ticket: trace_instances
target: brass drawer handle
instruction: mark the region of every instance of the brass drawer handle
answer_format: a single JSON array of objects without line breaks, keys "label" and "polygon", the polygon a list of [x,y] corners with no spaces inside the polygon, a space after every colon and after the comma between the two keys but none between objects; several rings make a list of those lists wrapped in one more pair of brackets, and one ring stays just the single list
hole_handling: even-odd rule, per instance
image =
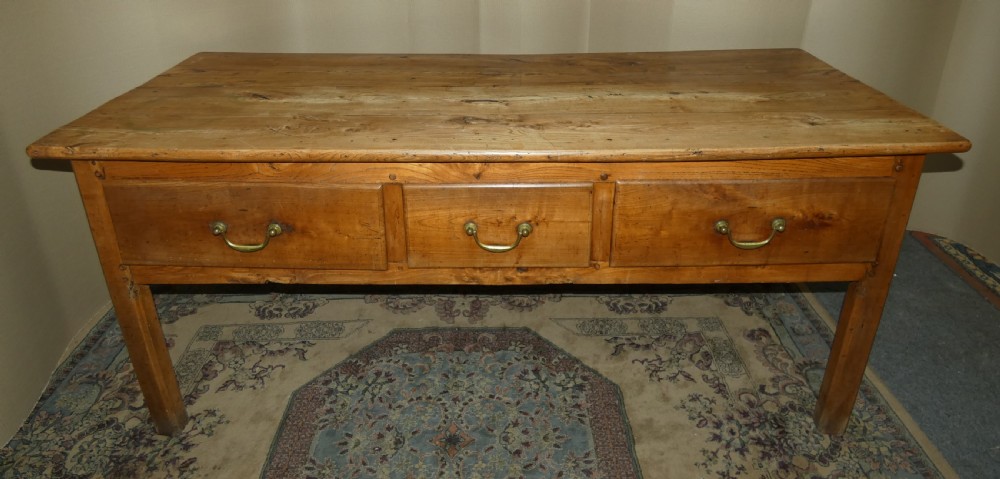
[{"label": "brass drawer handle", "polygon": [[465,232],[468,236],[472,236],[478,246],[484,250],[494,253],[501,253],[513,250],[518,246],[522,238],[529,236],[533,230],[532,226],[526,222],[518,224],[516,228],[517,236],[513,244],[508,246],[483,244],[478,237],[478,227],[475,222],[470,221],[464,225]]},{"label": "brass drawer handle", "polygon": [[725,219],[717,221],[714,226],[715,231],[720,234],[726,235],[732,245],[740,249],[749,250],[760,248],[770,243],[777,233],[786,231],[786,223],[785,219],[779,217],[773,219],[771,223],[772,230],[770,236],[766,239],[761,241],[745,242],[737,241],[732,238],[729,223]]},{"label": "brass drawer handle", "polygon": [[218,221],[210,224],[211,233],[216,236],[221,236],[227,246],[236,251],[247,253],[259,251],[265,248],[268,244],[271,238],[278,236],[284,231],[278,223],[272,222],[267,226],[265,239],[262,243],[254,245],[242,245],[231,242],[225,235],[228,229],[228,224]]}]

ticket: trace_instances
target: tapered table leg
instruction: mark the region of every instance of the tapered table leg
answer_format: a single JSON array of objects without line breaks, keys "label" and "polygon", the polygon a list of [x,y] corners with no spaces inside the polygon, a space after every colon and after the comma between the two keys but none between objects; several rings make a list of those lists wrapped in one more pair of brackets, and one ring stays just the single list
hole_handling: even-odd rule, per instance
[{"label": "tapered table leg", "polygon": [[160,434],[172,435],[182,430],[188,419],[173,366],[171,361],[149,287],[144,285],[133,286],[132,295],[121,304],[122,300],[113,301],[128,352],[153,423]]},{"label": "tapered table leg", "polygon": [[823,433],[839,435],[844,432],[848,424],[865,371],[889,290],[923,164],[922,157],[902,157],[897,160],[896,171],[897,183],[889,216],[886,222],[877,259],[864,278],[851,284],[845,298],[823,380],[814,417],[817,426]]},{"label": "tapered table leg", "polygon": [[876,277],[852,283],[845,299],[823,381],[814,418],[820,430],[828,434],[840,434],[844,432],[850,418],[865,371],[885,300],[885,292],[888,288],[887,281]]}]

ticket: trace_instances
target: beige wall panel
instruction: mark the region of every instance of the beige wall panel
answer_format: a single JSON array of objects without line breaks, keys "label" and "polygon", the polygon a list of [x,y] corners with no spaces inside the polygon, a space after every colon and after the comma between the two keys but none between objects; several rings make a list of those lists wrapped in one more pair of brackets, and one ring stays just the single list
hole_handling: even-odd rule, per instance
[{"label": "beige wall panel", "polygon": [[669,31],[669,50],[696,50],[800,47],[810,3],[796,0],[673,0],[672,19]]},{"label": "beige wall panel", "polygon": [[480,52],[485,53],[543,53],[586,52],[589,29],[590,2],[578,0],[547,0],[543,1],[529,0],[481,0],[480,5]]},{"label": "beige wall panel", "polygon": [[479,52],[484,53],[520,53],[522,41],[521,32],[521,13],[518,1],[498,0],[480,0],[479,27]]},{"label": "beige wall panel", "polygon": [[475,53],[479,46],[479,6],[477,2],[466,0],[381,0],[367,1],[345,0],[303,0],[289,3],[275,12],[280,17],[283,11],[287,11],[285,29],[294,40],[291,51],[318,52],[393,53]]},{"label": "beige wall panel", "polygon": [[520,0],[521,16],[521,34],[522,40],[521,49],[523,53],[587,52],[590,15],[590,0]]},{"label": "beige wall panel", "polygon": [[411,46],[410,51],[420,53],[475,53],[479,51],[479,28],[480,10],[478,2],[471,0],[412,0],[410,8],[410,23]]},{"label": "beige wall panel", "polygon": [[959,2],[934,0],[813,0],[802,44],[803,48],[862,81],[883,91],[898,100],[926,114],[932,108],[952,33]]},{"label": "beige wall panel", "polygon": [[363,1],[349,0],[308,0],[297,2],[289,26],[297,38],[295,50],[308,52],[383,53],[406,53],[412,50],[410,39],[410,2],[394,0],[367,0]]},{"label": "beige wall panel", "polygon": [[[158,42],[163,52],[177,61],[170,61],[170,66],[198,51],[287,51],[291,42],[289,19],[291,10],[281,3],[262,0],[218,0],[209,2],[194,0],[174,0],[167,2],[138,2],[147,8],[153,20],[149,26],[153,30],[148,33]],[[128,19],[121,19],[122,23],[128,23]],[[90,5],[102,5],[98,2]]]},{"label": "beige wall panel", "polygon": [[592,0],[590,14],[589,51],[596,52],[647,51],[665,51],[669,49],[669,32],[673,15],[673,2],[661,0]]}]

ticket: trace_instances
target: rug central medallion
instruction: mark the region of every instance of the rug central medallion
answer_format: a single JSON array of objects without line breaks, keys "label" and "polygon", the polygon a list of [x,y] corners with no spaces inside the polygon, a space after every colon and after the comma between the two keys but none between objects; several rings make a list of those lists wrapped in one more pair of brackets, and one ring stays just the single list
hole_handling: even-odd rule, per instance
[{"label": "rug central medallion", "polygon": [[367,477],[377,473],[400,478],[439,477],[591,477],[640,478],[629,427],[617,386],[535,333],[524,328],[397,329],[296,390],[288,406],[262,477]]},{"label": "rug central medallion", "polygon": [[449,457],[453,457],[463,448],[474,442],[474,438],[462,431],[460,431],[457,425],[453,423],[448,429],[435,436],[432,443],[445,450]]}]

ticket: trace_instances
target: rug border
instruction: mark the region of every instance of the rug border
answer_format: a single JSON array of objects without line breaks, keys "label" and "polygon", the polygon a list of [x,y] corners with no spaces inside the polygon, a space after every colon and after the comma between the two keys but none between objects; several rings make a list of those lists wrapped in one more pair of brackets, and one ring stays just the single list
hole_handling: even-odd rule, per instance
[{"label": "rug border", "polygon": [[[869,367],[865,368],[865,378],[878,392],[896,415],[900,422],[906,429],[943,476],[948,479],[956,479],[960,477],[945,457],[924,432],[903,405],[890,390],[884,381]],[[806,283],[798,283],[797,286],[814,311],[832,332],[836,330],[837,321],[829,311],[825,308]]]},{"label": "rug border", "polygon": [[918,231],[909,231],[910,235],[915,239],[972,288],[995,307],[1000,309],[1000,296],[973,274],[962,264],[958,261],[938,244],[934,239],[939,238],[951,241],[950,239],[929,233]]}]

